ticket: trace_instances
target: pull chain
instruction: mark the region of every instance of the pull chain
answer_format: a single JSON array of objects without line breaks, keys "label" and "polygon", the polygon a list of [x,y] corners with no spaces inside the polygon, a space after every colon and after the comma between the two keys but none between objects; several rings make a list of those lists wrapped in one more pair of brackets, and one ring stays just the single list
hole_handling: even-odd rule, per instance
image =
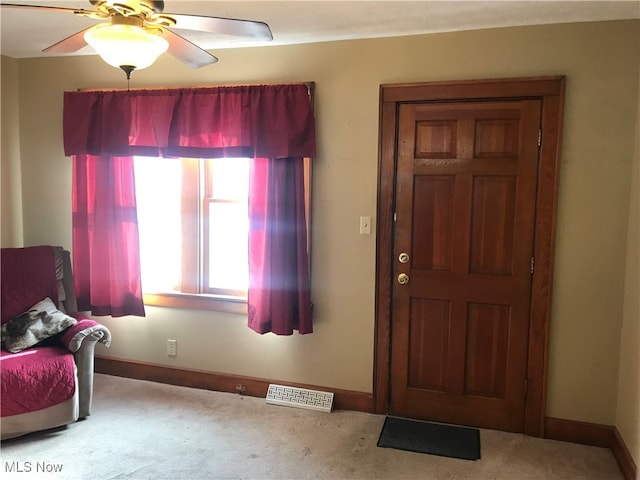
[{"label": "pull chain", "polygon": [[130,91],[130,77],[131,73],[135,70],[135,67],[130,65],[121,65],[120,68],[125,72],[127,80],[127,91]]}]

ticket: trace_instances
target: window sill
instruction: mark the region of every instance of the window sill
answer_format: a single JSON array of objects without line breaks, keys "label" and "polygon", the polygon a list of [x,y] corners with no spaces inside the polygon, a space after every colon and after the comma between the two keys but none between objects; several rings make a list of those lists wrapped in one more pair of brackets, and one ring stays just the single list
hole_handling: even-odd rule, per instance
[{"label": "window sill", "polygon": [[240,314],[247,314],[247,302],[246,298],[236,297],[228,297],[216,295],[173,293],[144,293],[143,300],[145,305],[178,308],[218,311]]}]

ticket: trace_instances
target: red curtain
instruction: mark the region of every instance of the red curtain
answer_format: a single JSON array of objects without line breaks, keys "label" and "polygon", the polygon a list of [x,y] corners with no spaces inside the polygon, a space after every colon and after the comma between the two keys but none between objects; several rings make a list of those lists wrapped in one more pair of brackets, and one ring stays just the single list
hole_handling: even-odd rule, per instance
[{"label": "red curtain", "polygon": [[291,335],[295,329],[303,334],[312,332],[310,289],[309,280],[309,261],[307,253],[307,239],[304,194],[304,166],[301,158],[272,159],[258,158],[252,162],[250,176],[249,212],[250,222],[249,247],[249,285],[248,320],[250,328],[260,333],[272,332],[281,335]]},{"label": "red curtain", "polygon": [[112,91],[65,92],[63,129],[65,154],[69,156],[81,153],[106,156],[168,156],[198,158],[233,157],[266,158],[308,157],[315,155],[315,124],[307,86],[302,84],[273,85],[157,90]]},{"label": "red curtain", "polygon": [[[301,333],[311,332],[306,223],[299,218],[304,214],[302,169],[302,157],[315,157],[315,123],[307,86],[303,84],[289,84],[160,90],[66,92],[64,100],[64,152],[74,157],[74,257],[78,292],[86,292],[91,305],[124,314],[143,314],[140,290],[135,196],[128,197],[125,208],[119,195],[133,187],[133,171],[128,172],[133,155],[188,157],[192,158],[245,157],[255,158],[251,176],[250,220],[252,225],[249,242],[250,247],[249,326],[260,333],[291,334],[294,328]],[[105,298],[129,299],[139,307],[120,310],[121,305],[99,305]],[[106,211],[99,215],[90,204],[99,198]],[[96,241],[96,223],[108,234]],[[104,267],[115,274],[108,279],[99,278]],[[99,175],[88,173],[103,168]],[[112,164],[113,171],[101,164]],[[106,173],[111,174],[111,180],[105,181]],[[98,256],[104,263],[95,263]],[[102,166],[88,166],[94,162]]]},{"label": "red curtain", "polygon": [[145,316],[140,279],[139,249],[133,162],[133,157],[119,157],[97,156],[80,154],[73,156],[73,184],[72,188],[74,277],[79,311],[90,311],[95,315],[109,315],[116,317],[127,315]]}]

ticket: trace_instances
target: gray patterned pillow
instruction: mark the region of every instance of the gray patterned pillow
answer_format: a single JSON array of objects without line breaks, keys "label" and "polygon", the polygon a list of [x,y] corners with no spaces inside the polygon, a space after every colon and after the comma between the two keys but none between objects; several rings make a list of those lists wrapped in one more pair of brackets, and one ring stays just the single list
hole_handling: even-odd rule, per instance
[{"label": "gray patterned pillow", "polygon": [[17,353],[59,333],[78,322],[76,319],[63,313],[57,309],[51,299],[47,298],[39,302],[27,311],[19,315],[2,325],[1,332],[1,338],[4,349],[12,353]]}]

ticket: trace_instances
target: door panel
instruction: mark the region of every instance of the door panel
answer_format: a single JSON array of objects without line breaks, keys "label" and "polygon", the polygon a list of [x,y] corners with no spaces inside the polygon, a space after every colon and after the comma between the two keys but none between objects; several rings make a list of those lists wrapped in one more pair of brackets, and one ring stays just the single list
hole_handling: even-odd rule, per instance
[{"label": "door panel", "polygon": [[396,415],[515,431],[523,430],[531,279],[530,264],[533,252],[536,189],[541,102],[537,100],[510,100],[489,102],[416,103],[400,104],[397,115],[398,134],[395,197],[396,212],[394,258],[398,259],[401,253],[409,254],[409,263],[394,262],[394,275],[408,274],[409,283],[394,282],[392,290],[391,359],[391,387],[390,412]]},{"label": "door panel", "polygon": [[505,305],[495,305],[475,303],[469,303],[467,321],[467,350],[465,370],[465,395],[481,396],[495,398],[504,398],[506,385],[509,330],[511,314],[510,308]]},{"label": "door panel", "polygon": [[[442,271],[451,271],[453,256],[453,216],[455,181],[455,176],[434,176],[420,176],[415,178],[414,212],[413,226],[415,239],[412,250],[413,265],[418,268]],[[415,208],[415,205],[422,205],[423,209]]]},{"label": "door panel", "polygon": [[409,363],[408,387],[442,392],[446,391],[446,380],[448,349],[448,338],[450,314],[450,302],[442,300],[414,299],[411,304],[410,339],[410,346],[409,357],[414,360]]},{"label": "door panel", "polygon": [[473,193],[471,217],[470,258],[469,271],[473,273],[486,274],[499,274],[508,275],[512,273],[513,250],[512,246],[514,229],[516,186],[517,177],[513,176],[476,176],[473,180]]}]

